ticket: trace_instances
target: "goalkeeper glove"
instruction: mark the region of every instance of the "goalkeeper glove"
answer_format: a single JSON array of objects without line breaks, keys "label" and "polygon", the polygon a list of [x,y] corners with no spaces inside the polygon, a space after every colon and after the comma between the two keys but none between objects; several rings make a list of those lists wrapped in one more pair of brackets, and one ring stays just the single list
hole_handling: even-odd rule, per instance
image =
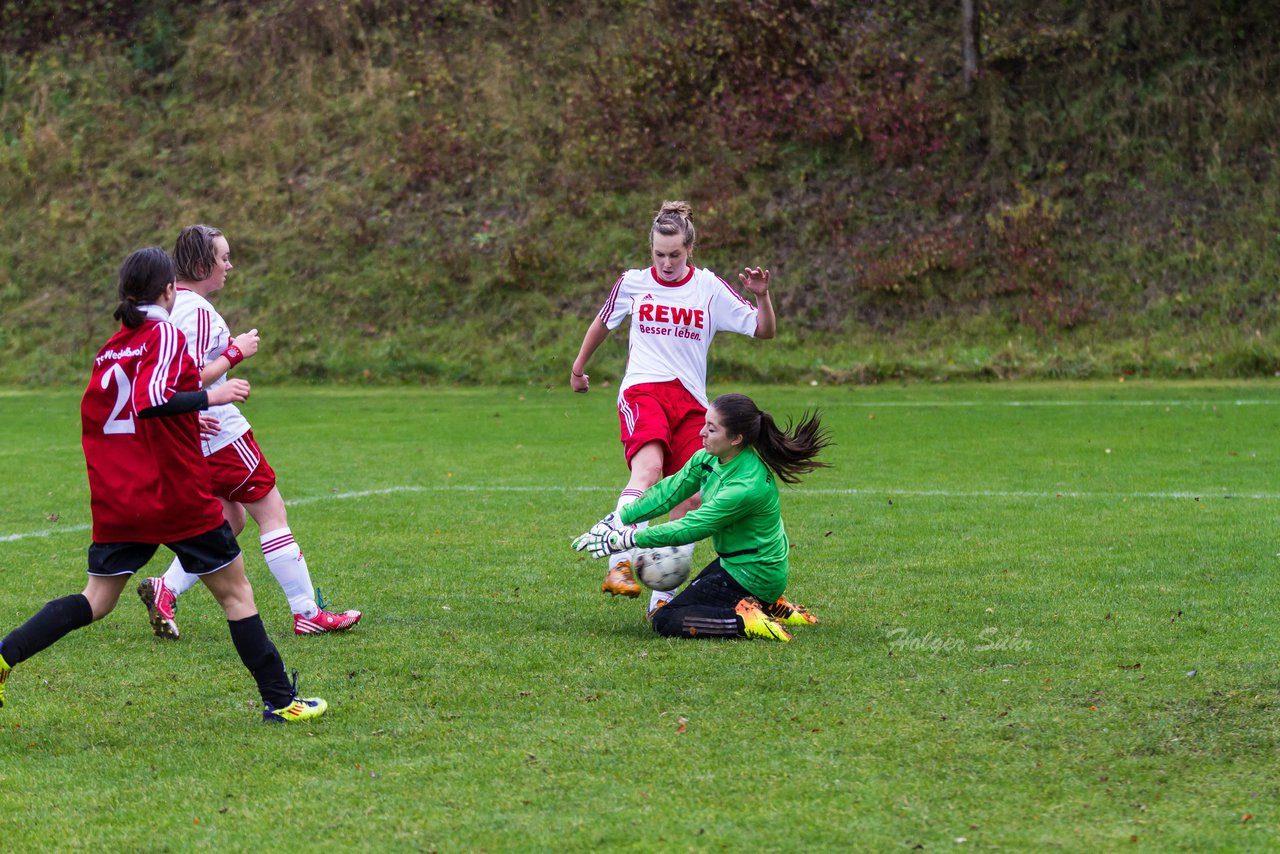
[{"label": "goalkeeper glove", "polygon": [[621,521],[619,514],[615,511],[608,514],[591,528],[591,532],[595,533],[620,532],[627,527]]},{"label": "goalkeeper glove", "polygon": [[585,547],[578,544],[589,535],[603,537],[612,532],[620,532],[626,528],[621,521],[616,511],[607,515],[592,527],[587,534],[581,536],[573,541],[573,548],[580,551]]},{"label": "goalkeeper glove", "polygon": [[635,528],[627,527],[620,531],[610,529],[605,525],[602,530],[603,522],[574,540],[572,546],[575,551],[587,550],[592,558],[599,558],[611,554],[631,550],[634,546]]}]

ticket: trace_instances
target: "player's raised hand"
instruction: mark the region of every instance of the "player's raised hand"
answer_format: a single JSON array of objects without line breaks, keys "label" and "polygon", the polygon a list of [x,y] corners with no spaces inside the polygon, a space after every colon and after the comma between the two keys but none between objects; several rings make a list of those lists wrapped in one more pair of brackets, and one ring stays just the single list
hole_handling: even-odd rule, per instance
[{"label": "player's raised hand", "polygon": [[627,527],[620,531],[601,528],[603,522],[577,538],[571,543],[575,551],[581,551],[585,550],[594,558],[604,557],[608,555],[629,550],[634,547],[635,528]]},{"label": "player's raised hand", "polygon": [[239,335],[232,339],[231,346],[239,350],[242,359],[252,357],[257,353],[259,346],[259,331],[255,328]]},{"label": "player's raised hand", "polygon": [[746,267],[739,277],[740,282],[745,289],[758,297],[768,293],[770,280],[770,273],[768,269]]},{"label": "player's raised hand", "polygon": [[209,406],[245,401],[250,396],[250,383],[243,379],[231,379],[222,384],[210,389],[208,392]]}]

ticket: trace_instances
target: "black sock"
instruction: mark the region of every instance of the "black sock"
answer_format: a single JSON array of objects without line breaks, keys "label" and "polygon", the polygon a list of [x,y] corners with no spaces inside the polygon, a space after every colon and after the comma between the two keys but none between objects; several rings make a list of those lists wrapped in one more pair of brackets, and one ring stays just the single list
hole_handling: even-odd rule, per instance
[{"label": "black sock", "polygon": [[87,626],[93,622],[92,608],[84,594],[75,594],[50,601],[23,624],[9,633],[0,644],[0,654],[10,666],[14,666],[50,646],[72,631]]},{"label": "black sock", "polygon": [[286,674],[282,659],[277,649],[266,633],[259,614],[228,623],[233,643],[242,661],[254,678],[263,701],[275,709],[286,706],[293,701],[293,691]]}]

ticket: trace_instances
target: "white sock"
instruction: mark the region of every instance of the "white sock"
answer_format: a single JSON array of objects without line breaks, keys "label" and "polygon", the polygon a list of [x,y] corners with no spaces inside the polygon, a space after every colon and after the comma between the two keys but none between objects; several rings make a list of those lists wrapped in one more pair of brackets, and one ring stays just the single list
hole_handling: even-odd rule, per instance
[{"label": "white sock", "polygon": [[656,608],[674,598],[675,591],[652,591],[648,608],[651,613]]},{"label": "white sock", "polygon": [[[627,488],[621,492],[614,511],[620,513],[624,507],[633,502],[643,494],[642,490]],[[610,569],[614,568],[624,560],[631,561],[631,551],[611,554],[608,559]],[[647,526],[647,521],[632,526],[635,530],[640,530]]]},{"label": "white sock", "polygon": [[180,561],[175,557],[162,577],[164,585],[177,597],[181,595],[199,581],[199,577],[186,572],[183,568]]},{"label": "white sock", "polygon": [[316,601],[306,561],[294,539],[290,528],[286,527],[261,534],[261,545],[264,558],[270,570],[287,596],[292,612],[310,619],[315,617],[319,610]]}]

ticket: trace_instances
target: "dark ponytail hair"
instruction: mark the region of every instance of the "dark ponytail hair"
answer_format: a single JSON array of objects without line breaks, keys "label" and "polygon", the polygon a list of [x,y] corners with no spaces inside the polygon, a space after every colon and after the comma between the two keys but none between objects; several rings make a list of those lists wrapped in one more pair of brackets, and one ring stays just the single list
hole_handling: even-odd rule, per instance
[{"label": "dark ponytail hair", "polygon": [[802,475],[829,464],[813,459],[821,450],[833,444],[829,434],[821,428],[820,413],[804,413],[800,422],[793,427],[790,420],[780,429],[770,414],[759,409],[749,397],[741,394],[727,394],[716,398],[710,406],[716,410],[723,427],[730,435],[742,435],[745,447],[753,447],[766,465],[780,480],[791,484],[798,483]]},{"label": "dark ponytail hair", "polygon": [[174,266],[168,254],[162,248],[150,247],[132,252],[125,260],[120,268],[118,289],[120,302],[113,316],[131,330],[141,325],[146,316],[139,306],[157,303],[169,285],[175,282]]}]

